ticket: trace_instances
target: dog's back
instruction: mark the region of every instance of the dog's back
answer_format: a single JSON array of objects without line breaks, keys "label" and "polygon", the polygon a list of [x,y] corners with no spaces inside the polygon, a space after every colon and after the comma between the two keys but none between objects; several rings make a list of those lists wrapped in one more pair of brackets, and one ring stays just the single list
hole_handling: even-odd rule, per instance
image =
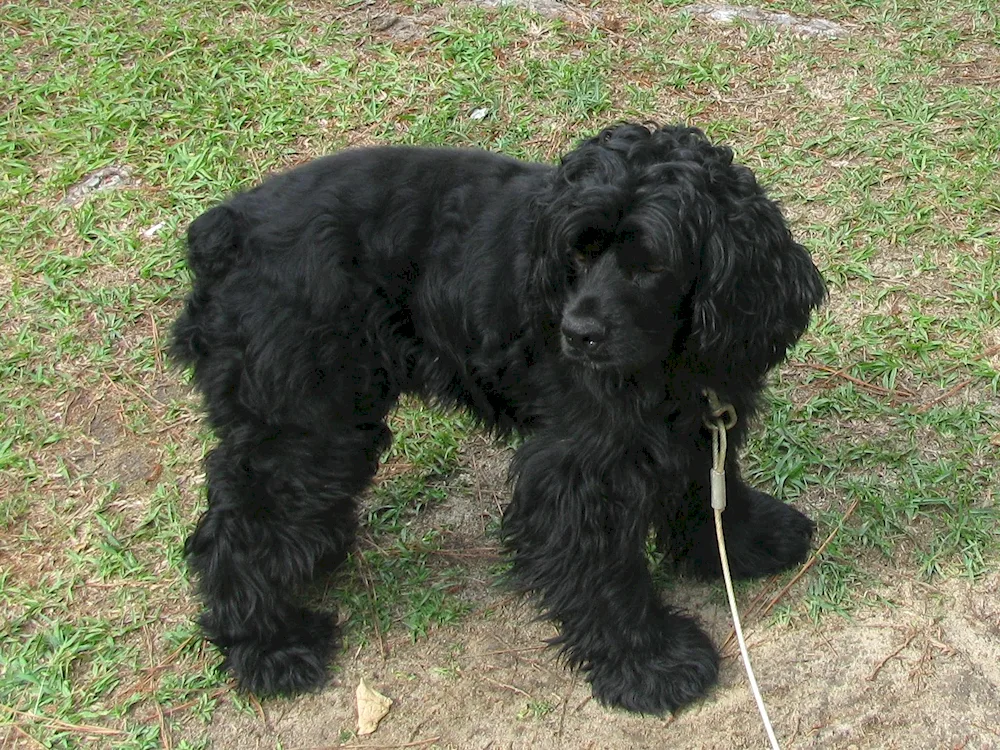
[{"label": "dog's back", "polygon": [[407,147],[351,148],[277,175],[205,212],[190,225],[187,236],[187,261],[193,276],[192,290],[174,329],[172,354],[181,363],[196,364],[218,345],[219,336],[230,337],[212,320],[211,308],[224,307],[235,321],[238,306],[253,308],[254,285],[257,295],[310,300],[314,308],[303,312],[318,319],[344,318],[346,310],[390,306],[396,315],[406,309],[410,328],[459,324],[455,318],[469,311],[427,309],[418,299],[441,301],[449,295],[420,293],[422,287],[444,288],[459,280],[493,294],[514,284],[515,254],[524,243],[509,243],[499,252],[490,246],[506,243],[496,228],[517,232],[499,213],[516,215],[553,168],[547,165],[522,162],[506,156],[478,150]]},{"label": "dog's back", "polygon": [[[194,365],[199,388],[213,387],[204,380],[226,380],[230,389],[247,387],[246,364],[261,361],[261,353],[279,351],[303,378],[320,369],[329,374],[332,364],[318,366],[310,361],[322,340],[372,341],[377,350],[338,355],[338,359],[381,357],[399,389],[430,394],[472,408],[491,424],[508,410],[495,393],[489,399],[467,374],[469,352],[487,349],[490,366],[475,365],[477,371],[493,372],[493,361],[525,325],[517,288],[526,282],[528,242],[527,206],[547,183],[553,167],[477,150],[404,147],[349,149],[277,175],[205,212],[189,226],[186,255],[194,284],[173,330],[172,356],[179,362]],[[312,330],[313,352],[306,352],[305,334],[294,352],[292,330]],[[524,376],[507,367],[508,379],[523,380]],[[488,392],[498,391],[501,384],[490,382]],[[265,330],[276,334],[264,345]]]},{"label": "dog's back", "polygon": [[197,218],[189,227],[187,240],[188,256],[188,265],[194,277],[193,288],[186,301],[184,309],[174,326],[171,354],[181,363],[192,364],[198,359],[199,313],[207,301],[209,290],[217,281],[225,276],[239,252],[241,231],[235,215],[224,204],[212,208]]}]

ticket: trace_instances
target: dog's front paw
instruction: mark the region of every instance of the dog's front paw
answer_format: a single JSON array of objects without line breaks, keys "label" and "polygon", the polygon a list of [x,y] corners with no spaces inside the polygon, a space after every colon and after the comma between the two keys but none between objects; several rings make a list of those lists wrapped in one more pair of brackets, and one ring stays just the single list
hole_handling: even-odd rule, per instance
[{"label": "dog's front paw", "polygon": [[292,627],[265,643],[254,641],[239,641],[224,648],[225,660],[221,666],[235,677],[239,689],[261,697],[288,696],[319,690],[327,681],[327,664],[338,643],[336,628],[330,615],[299,609],[297,621]]},{"label": "dog's front paw", "polygon": [[621,708],[640,714],[659,715],[674,711],[704,696],[717,680],[719,665],[718,653],[708,637],[692,621],[681,620],[681,626],[670,629],[669,638],[657,648],[648,652],[630,652],[622,658],[593,661],[588,669],[588,679],[591,684],[594,697],[603,705]]}]

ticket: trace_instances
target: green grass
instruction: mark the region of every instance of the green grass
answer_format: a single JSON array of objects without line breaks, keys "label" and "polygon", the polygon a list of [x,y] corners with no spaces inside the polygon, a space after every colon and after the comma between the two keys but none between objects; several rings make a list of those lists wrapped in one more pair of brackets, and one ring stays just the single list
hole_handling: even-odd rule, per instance
[{"label": "green grass", "polygon": [[469,606],[453,595],[461,587],[462,571],[441,564],[434,556],[443,548],[440,529],[414,530],[414,521],[422,510],[445,499],[448,493],[444,482],[458,467],[458,450],[472,425],[462,416],[444,415],[407,401],[390,420],[396,441],[387,458],[390,465],[399,462],[405,471],[374,487],[365,520],[363,538],[351,559],[364,585],[350,585],[338,595],[339,604],[352,614],[347,637],[365,645],[372,635],[381,636],[395,626],[403,626],[413,637],[424,636],[432,626],[456,622]]},{"label": "green grass", "polygon": [[[164,360],[163,344],[186,284],[180,238],[187,223],[212,202],[274,170],[345,145],[380,142],[470,145],[551,160],[575,139],[617,119],[691,120],[730,144],[784,202],[831,285],[831,301],[774,385],[775,404],[747,452],[752,480],[808,508],[825,538],[856,499],[857,506],[806,580],[804,594],[784,601],[782,617],[849,613],[901,577],[979,576],[996,565],[999,422],[997,399],[1000,328],[997,154],[1000,150],[997,14],[987,0],[785,2],[780,9],[851,23],[856,33],[836,42],[819,42],[748,26],[719,30],[676,12],[686,1],[601,3],[609,21],[595,26],[442,3],[395,2],[398,12],[431,13],[425,40],[409,43],[370,33],[350,2],[313,6],[261,0],[111,0],[98,6],[80,1],[7,4],[3,11],[0,230],[0,741],[14,746],[152,748],[183,726],[172,747],[204,747],[203,728],[222,699],[253,711],[224,686],[191,622],[196,610],[181,558],[181,541],[202,507],[200,459],[212,440],[199,427],[198,403]],[[370,495],[359,545],[333,593],[316,593],[348,613],[347,641],[361,646],[392,633],[421,637],[460,618],[470,605],[459,595],[467,570],[443,560],[444,530],[417,523],[419,510],[446,499],[472,425],[407,403],[395,417],[394,468]],[[84,175],[111,164],[129,168],[132,182],[122,189],[94,194],[76,208],[60,202]],[[539,702],[523,718],[540,718],[548,710]]]}]

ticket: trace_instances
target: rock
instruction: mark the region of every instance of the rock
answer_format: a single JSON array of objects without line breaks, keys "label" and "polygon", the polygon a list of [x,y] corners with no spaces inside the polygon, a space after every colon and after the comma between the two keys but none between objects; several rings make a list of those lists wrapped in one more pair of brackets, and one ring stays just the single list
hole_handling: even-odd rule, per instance
[{"label": "rock", "polygon": [[695,16],[718,23],[731,24],[739,20],[762,26],[771,26],[791,31],[806,36],[830,39],[834,39],[849,35],[848,29],[841,24],[818,18],[802,18],[785,13],[767,11],[752,7],[740,7],[722,4],[693,4],[680,9]]},{"label": "rock", "polygon": [[473,4],[488,7],[499,7],[511,5],[518,6],[547,17],[568,20],[599,20],[600,13],[583,5],[565,0],[472,0]]},{"label": "rock", "polygon": [[91,195],[97,192],[125,187],[132,183],[129,168],[112,165],[89,173],[67,191],[67,195],[63,199],[61,203],[72,206],[78,206]]}]

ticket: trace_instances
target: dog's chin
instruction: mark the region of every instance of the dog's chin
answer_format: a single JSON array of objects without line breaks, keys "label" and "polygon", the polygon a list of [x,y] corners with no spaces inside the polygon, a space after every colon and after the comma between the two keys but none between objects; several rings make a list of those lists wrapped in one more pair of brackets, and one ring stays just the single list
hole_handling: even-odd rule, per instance
[{"label": "dog's chin", "polygon": [[602,351],[590,353],[575,349],[563,342],[561,348],[564,359],[574,366],[583,370],[610,373],[622,373],[636,368],[637,364],[627,358],[613,352]]},{"label": "dog's chin", "polygon": [[615,364],[612,357],[602,353],[590,354],[571,347],[564,339],[561,344],[561,353],[565,360],[578,367],[592,370],[613,369]]},{"label": "dog's chin", "polygon": [[573,365],[584,370],[591,371],[609,372],[618,371],[620,368],[614,361],[590,357],[576,353],[564,352],[566,359]]},{"label": "dog's chin", "polygon": [[650,352],[616,352],[600,351],[592,354],[575,349],[563,342],[561,346],[561,353],[564,360],[572,367],[579,371],[605,375],[624,376],[645,371],[651,366],[658,369],[663,361],[670,356],[670,350]]}]

